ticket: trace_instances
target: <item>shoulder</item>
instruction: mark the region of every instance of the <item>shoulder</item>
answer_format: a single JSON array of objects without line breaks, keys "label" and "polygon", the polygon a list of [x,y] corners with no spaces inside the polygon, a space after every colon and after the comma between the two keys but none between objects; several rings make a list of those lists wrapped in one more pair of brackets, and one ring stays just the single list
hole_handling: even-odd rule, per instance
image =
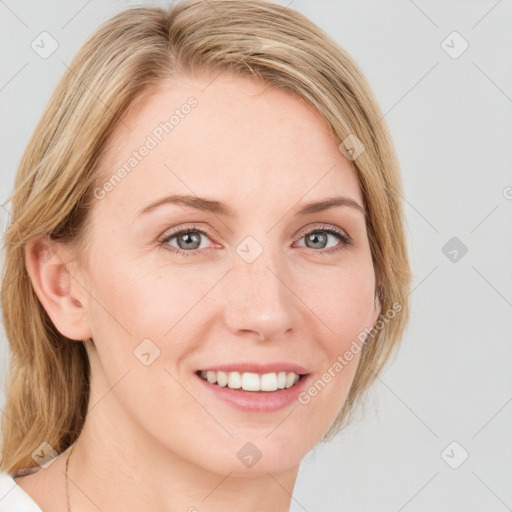
[{"label": "shoulder", "polygon": [[0,510],[3,512],[42,512],[42,511],[33,499],[19,486],[11,475],[4,471],[0,471]]}]

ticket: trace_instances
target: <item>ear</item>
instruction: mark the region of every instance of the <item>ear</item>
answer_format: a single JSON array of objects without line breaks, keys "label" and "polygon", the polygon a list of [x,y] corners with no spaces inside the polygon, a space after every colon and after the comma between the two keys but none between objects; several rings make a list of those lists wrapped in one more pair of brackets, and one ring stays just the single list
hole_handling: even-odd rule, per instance
[{"label": "ear", "polygon": [[75,277],[70,263],[72,259],[71,251],[67,247],[52,240],[47,236],[43,236],[29,242],[25,249],[25,263],[36,295],[52,321],[59,332],[68,338],[75,340],[86,340],[93,336],[89,326],[86,307],[87,303],[87,293],[81,285],[83,279]]},{"label": "ear", "polygon": [[374,326],[378,319],[381,312],[381,305],[379,297],[380,296],[379,289],[376,289],[375,298],[374,305],[375,303],[373,317],[372,322],[372,326],[373,324]]}]

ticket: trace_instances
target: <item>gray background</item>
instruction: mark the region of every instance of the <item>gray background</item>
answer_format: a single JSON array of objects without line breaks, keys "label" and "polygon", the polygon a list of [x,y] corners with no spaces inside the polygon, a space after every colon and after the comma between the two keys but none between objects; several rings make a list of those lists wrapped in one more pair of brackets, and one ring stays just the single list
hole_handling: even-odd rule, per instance
[{"label": "gray background", "polygon": [[[292,511],[342,510],[375,511],[512,511],[512,388],[511,384],[512,232],[512,178],[511,174],[512,110],[512,4],[511,0],[449,1],[362,0],[354,1],[296,1],[280,2],[304,13],[336,39],[358,62],[375,92],[392,131],[403,172],[408,233],[413,270],[412,317],[397,360],[375,384],[367,410],[341,437],[327,445],[319,445],[303,460],[292,501]],[[50,94],[78,48],[100,23],[124,7],[144,3],[116,1],[28,1],[0,0],[0,99],[1,203],[9,196],[21,154]],[[60,46],[47,60],[36,54],[29,44],[43,31],[48,31]],[[470,44],[458,58],[451,58],[441,43],[455,30]],[[2,329],[0,343],[0,369],[3,382],[8,361],[7,343]],[[456,261],[445,255],[441,249],[455,236]],[[451,36],[447,41],[452,53],[462,46]],[[8,217],[9,204],[0,208],[2,227]],[[466,451],[470,456],[456,469],[450,467],[459,465]],[[469,249],[461,256],[461,242]],[[0,395],[2,407],[5,402],[3,389]]]}]

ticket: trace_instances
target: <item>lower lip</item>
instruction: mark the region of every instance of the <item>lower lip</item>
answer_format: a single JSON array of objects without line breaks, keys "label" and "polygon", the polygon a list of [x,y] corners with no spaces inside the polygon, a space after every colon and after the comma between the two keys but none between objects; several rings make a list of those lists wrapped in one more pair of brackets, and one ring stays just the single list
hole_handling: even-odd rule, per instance
[{"label": "lower lip", "polygon": [[218,398],[238,409],[247,412],[269,412],[279,410],[298,400],[298,396],[303,391],[310,374],[302,376],[296,384],[289,388],[269,392],[263,391],[245,391],[241,389],[232,389],[226,386],[222,387],[212,383],[195,374],[196,378],[200,380],[205,387]]}]

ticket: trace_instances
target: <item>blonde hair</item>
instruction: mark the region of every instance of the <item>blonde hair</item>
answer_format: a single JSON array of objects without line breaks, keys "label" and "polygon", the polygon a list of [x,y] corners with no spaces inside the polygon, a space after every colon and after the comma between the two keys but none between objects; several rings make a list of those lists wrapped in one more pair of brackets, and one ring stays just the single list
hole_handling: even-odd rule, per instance
[{"label": "blonde hair", "polygon": [[0,469],[12,473],[37,465],[31,453],[44,441],[60,454],[78,438],[87,413],[91,370],[84,344],[68,339],[56,329],[34,292],[24,260],[26,243],[42,234],[69,245],[81,262],[86,251],[88,213],[94,202],[93,193],[100,169],[100,157],[113,130],[133,103],[174,76],[207,72],[214,76],[223,71],[258,79],[271,86],[283,88],[305,99],[320,113],[340,142],[351,136],[364,143],[364,150],[352,163],[361,187],[367,216],[367,232],[375,271],[377,296],[384,313],[400,304],[400,313],[387,320],[362,347],[360,361],[345,404],[324,440],[328,440],[348,425],[354,410],[398,346],[409,318],[408,295],[411,279],[406,243],[399,164],[381,110],[363,74],[349,55],[305,16],[289,8],[261,0],[189,0],[166,7],[139,7],[122,11],[103,24],[81,48],[59,82],[25,150],[17,172],[12,196],[12,218],[5,235],[5,261],[1,292],[4,325],[10,348],[10,367],[6,385],[7,399],[2,421],[3,441]]}]

